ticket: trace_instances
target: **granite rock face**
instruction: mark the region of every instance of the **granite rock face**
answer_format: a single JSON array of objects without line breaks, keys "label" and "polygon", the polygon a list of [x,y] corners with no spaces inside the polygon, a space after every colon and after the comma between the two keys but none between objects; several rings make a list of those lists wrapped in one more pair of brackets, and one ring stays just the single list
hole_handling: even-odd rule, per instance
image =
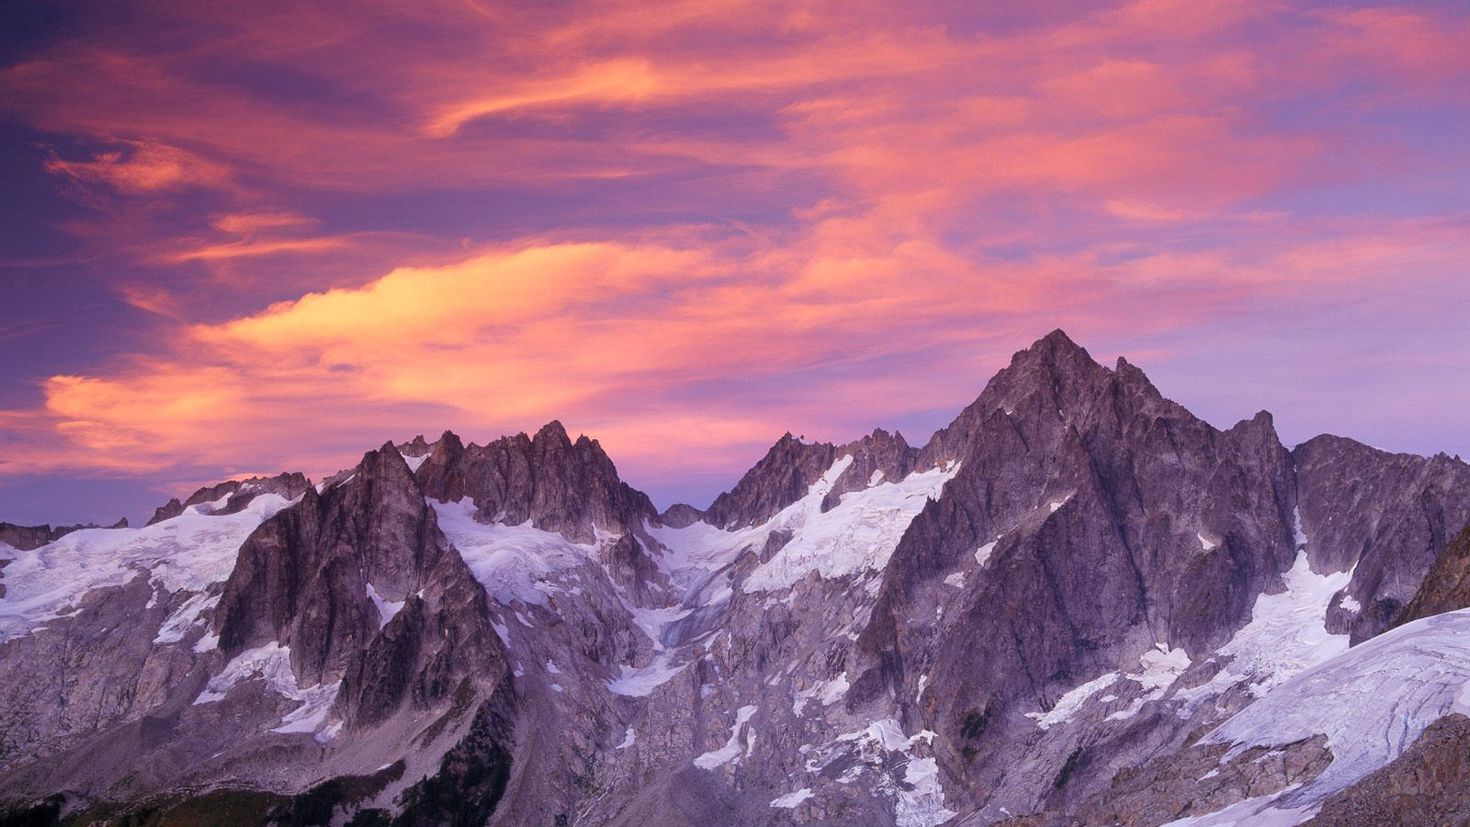
[{"label": "granite rock face", "polygon": [[462,681],[477,679],[494,686],[502,678],[504,658],[489,625],[484,593],[463,562],[442,540],[435,518],[403,456],[390,444],[366,455],[350,478],[320,493],[309,486],[299,503],[263,523],[241,547],[237,564],[224,586],[216,616],[220,650],[227,658],[272,641],[288,649],[296,681],[311,684],[342,682],[338,708],[348,723],[377,723],[407,701],[426,708],[451,696]]},{"label": "granite rock face", "polygon": [[1437,614],[1470,607],[1470,526],[1467,526],[1445,549],[1435,561],[1412,600],[1394,617],[1392,625],[1397,626]]},{"label": "granite rock face", "polygon": [[[1141,370],[1122,359],[1107,368],[1058,330],[1018,354],[951,423],[921,447],[882,429],[841,446],[786,436],[707,510],[679,504],[660,514],[591,438],[572,439],[559,423],[478,446],[453,435],[386,444],[315,487],[299,475],[221,483],[165,508],[145,529],[21,537],[1,548],[0,633],[0,723],[0,814],[93,819],[207,811],[224,823],[582,825],[1159,825],[1180,818],[1281,808],[1338,820],[1394,811],[1436,819],[1457,801],[1430,788],[1460,778],[1454,677],[1470,671],[1446,645],[1439,669],[1372,648],[1406,631],[1386,627],[1467,605],[1465,541],[1443,548],[1470,520],[1470,474],[1457,460],[1387,454],[1335,436],[1285,448],[1265,412],[1222,431],[1164,397]],[[1435,690],[1413,713],[1427,729],[1412,747],[1378,750],[1371,766],[1328,724],[1240,744],[1216,737],[1255,711],[1321,690],[1313,676],[1373,649],[1375,670],[1397,669]],[[64,575],[79,597],[52,595],[43,584]]]},{"label": "granite rock face", "polygon": [[1413,595],[1438,555],[1470,519],[1470,465],[1442,454],[1427,458],[1403,454],[1389,454],[1341,437],[1320,436],[1293,449],[1302,493],[1301,519],[1305,532],[1318,540],[1313,558],[1314,567],[1324,571],[1353,570],[1352,580],[1336,603],[1330,621],[1333,629],[1350,631],[1354,644],[1382,632]]}]

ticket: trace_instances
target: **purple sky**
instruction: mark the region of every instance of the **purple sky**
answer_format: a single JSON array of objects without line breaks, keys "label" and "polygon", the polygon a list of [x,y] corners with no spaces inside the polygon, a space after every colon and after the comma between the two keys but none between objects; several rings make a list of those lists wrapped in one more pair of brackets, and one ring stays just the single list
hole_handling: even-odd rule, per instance
[{"label": "purple sky", "polygon": [[808,4],[675,2],[652,13],[644,3],[424,3],[407,10],[167,2],[126,9],[89,3],[11,4],[0,13],[0,379],[0,520],[68,522],[145,516],[154,504],[220,478],[290,469],[326,475],[384,440],[452,429],[477,442],[558,419],[601,440],[628,479],[660,502],[708,503],[785,431],[842,441],[884,425],[920,442],[971,399],[1014,350],[1061,326],[1104,363],[1125,354],[1172,397],[1220,427],[1268,408],[1288,444],[1333,431],[1394,451],[1470,453],[1470,372],[1464,309],[1470,302],[1470,12],[1460,3],[1042,2],[999,12],[957,2]]}]

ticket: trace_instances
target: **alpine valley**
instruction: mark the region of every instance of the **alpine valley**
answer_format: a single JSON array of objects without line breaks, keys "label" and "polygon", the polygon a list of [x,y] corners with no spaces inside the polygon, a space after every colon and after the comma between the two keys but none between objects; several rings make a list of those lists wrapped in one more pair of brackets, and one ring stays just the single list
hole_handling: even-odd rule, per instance
[{"label": "alpine valley", "polygon": [[919,447],[881,429],[842,446],[785,437],[707,509],[678,504],[663,512],[622,480],[596,439],[570,437],[559,423],[478,446],[452,434],[382,446],[320,484],[297,474],[225,482],[164,505],[143,528],[0,528],[0,824],[253,825],[1002,825],[1451,824],[1470,809],[1470,465],[1451,457],[1390,454],[1335,435],[1284,447],[1265,411],[1222,432],[1167,399],[1127,360],[1106,368],[1058,330],[1018,354],[951,423]]}]

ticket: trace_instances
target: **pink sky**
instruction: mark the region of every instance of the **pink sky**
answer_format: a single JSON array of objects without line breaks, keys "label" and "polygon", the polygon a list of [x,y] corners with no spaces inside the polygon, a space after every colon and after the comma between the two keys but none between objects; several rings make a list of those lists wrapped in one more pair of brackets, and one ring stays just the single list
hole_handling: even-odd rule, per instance
[{"label": "pink sky", "polygon": [[384,440],[452,429],[477,442],[557,419],[602,441],[628,479],[666,504],[679,497],[705,505],[786,430],[832,441],[895,425],[918,443],[973,397],[1013,351],[1060,326],[1103,361],[1125,353],[1170,395],[1221,426],[1269,407],[1288,442],[1331,430],[1399,451],[1469,450],[1470,358],[1464,354],[1470,237],[1470,11],[1453,2],[1395,6],[1158,0],[1105,4],[1056,1],[1003,12],[965,3],[470,2],[294,8],[248,3],[158,3],[131,14],[82,3],[14,17],[0,80],[9,222],[0,280],[11,300],[0,312],[0,519],[100,519],[220,477],[292,469],[328,474]]}]

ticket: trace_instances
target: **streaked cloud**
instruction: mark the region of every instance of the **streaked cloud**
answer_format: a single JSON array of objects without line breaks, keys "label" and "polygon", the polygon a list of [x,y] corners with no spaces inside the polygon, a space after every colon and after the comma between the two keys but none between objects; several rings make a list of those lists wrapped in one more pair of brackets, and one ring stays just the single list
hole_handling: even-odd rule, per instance
[{"label": "streaked cloud", "polygon": [[1047,4],[1047,13],[954,4],[766,4],[685,0],[660,7],[613,0],[565,5],[433,3],[343,11],[161,3],[130,24],[59,41],[0,71],[6,114],[69,147],[43,162],[57,181],[122,197],[129,206],[66,225],[80,244],[104,252],[117,298],[156,326],[103,362],[36,377],[45,401],[0,419],[16,446],[3,472],[199,473],[198,462],[239,473],[297,465],[328,472],[382,438],[453,427],[482,438],[559,417],[596,436],[645,479],[668,480],[715,461],[732,473],[789,426],[834,439],[965,403],[1013,348],[1058,325],[1089,341],[1213,365],[1202,343],[1279,323],[1278,313],[1324,320],[1376,290],[1470,298],[1453,279],[1465,260],[1469,166],[1453,140],[1470,122],[1470,13],[1445,5],[1383,7],[1171,0]]}]

